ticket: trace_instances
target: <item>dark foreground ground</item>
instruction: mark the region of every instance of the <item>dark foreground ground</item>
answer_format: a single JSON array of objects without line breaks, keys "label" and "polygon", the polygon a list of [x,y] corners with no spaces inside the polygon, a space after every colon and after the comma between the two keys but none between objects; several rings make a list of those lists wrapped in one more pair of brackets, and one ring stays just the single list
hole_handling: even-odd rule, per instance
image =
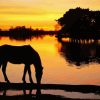
[{"label": "dark foreground ground", "polygon": [[[28,94],[24,93],[23,95],[11,95],[13,96],[6,95],[6,91],[9,90],[24,90],[22,91],[27,90],[31,90],[35,89],[37,90],[37,86],[36,84],[24,83],[26,84],[20,83],[9,83],[11,84],[5,83],[0,83],[0,92],[4,91],[5,92],[1,95],[0,96],[0,100],[53,100],[51,99],[56,100],[88,100],[88,99],[77,99],[79,98],[75,99],[69,98],[65,98],[59,95],[47,94],[42,94],[40,93],[41,89],[46,90],[63,90],[67,92],[69,91],[70,92],[76,92],[87,93],[91,93],[100,94],[100,86],[90,85],[70,85],[54,84],[41,84],[41,87],[39,93],[37,92],[37,94],[30,94],[32,93]],[[91,99],[93,100],[95,99]],[[90,99],[89,100],[92,100]]]},{"label": "dark foreground ground", "polygon": [[[59,96],[56,95],[55,97],[55,95],[45,94],[43,96],[42,94],[39,98],[35,98],[37,97],[31,95],[30,97],[29,95],[23,96],[20,95],[16,96],[2,96],[1,95],[0,100],[95,100],[93,99],[81,99],[75,98],[77,99],[66,98]],[[97,99],[96,98],[96,100],[97,100]]]}]

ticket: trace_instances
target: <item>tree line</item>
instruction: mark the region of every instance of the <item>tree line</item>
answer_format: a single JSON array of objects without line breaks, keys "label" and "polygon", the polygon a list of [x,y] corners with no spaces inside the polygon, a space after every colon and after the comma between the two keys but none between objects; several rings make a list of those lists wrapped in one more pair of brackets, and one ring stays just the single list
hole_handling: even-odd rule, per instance
[{"label": "tree line", "polygon": [[5,30],[0,29],[0,36],[8,36],[13,39],[28,39],[32,37],[43,37],[45,35],[53,35],[56,33],[53,31],[46,31],[42,29],[33,29],[30,27],[31,28],[27,28],[24,26],[16,26],[15,28],[11,28],[5,31]]}]

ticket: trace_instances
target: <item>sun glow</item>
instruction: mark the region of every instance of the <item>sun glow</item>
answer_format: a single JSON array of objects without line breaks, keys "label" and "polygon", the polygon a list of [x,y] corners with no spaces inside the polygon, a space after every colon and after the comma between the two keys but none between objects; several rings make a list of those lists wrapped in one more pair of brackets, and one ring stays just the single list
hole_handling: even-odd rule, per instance
[{"label": "sun glow", "polygon": [[23,26],[35,28],[42,28],[48,30],[55,30],[56,20],[62,16],[63,16],[63,14],[71,8],[76,8],[77,6],[80,7],[84,8],[88,8],[92,10],[99,10],[100,8],[100,4],[99,0],[83,0],[85,1],[79,0],[59,0],[59,2],[56,0],[45,0],[47,1],[41,0],[10,0],[0,0],[0,28],[5,29],[7,29],[13,26],[13,27],[18,26]]}]

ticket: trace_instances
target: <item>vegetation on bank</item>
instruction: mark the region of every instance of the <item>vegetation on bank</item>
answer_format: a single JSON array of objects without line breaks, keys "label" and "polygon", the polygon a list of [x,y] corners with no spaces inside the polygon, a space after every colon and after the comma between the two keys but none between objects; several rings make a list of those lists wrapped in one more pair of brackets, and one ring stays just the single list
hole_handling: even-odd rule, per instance
[{"label": "vegetation on bank", "polygon": [[74,9],[68,9],[70,10],[66,12],[63,16],[64,17],[59,18],[57,21],[60,26],[61,26],[61,30],[60,30],[58,35],[56,36],[59,38],[65,37],[76,38],[76,39],[81,38],[93,38],[95,39],[100,38],[100,11],[92,11],[88,9],[83,9],[79,7],[78,7]]},{"label": "vegetation on bank", "polygon": [[0,36],[8,36],[12,39],[28,39],[32,37],[41,37],[45,35],[53,35],[57,33],[58,32],[52,31],[46,31],[42,29],[37,29],[27,28],[24,26],[18,26],[14,28],[13,28],[8,29],[10,30],[4,31],[0,29]]}]

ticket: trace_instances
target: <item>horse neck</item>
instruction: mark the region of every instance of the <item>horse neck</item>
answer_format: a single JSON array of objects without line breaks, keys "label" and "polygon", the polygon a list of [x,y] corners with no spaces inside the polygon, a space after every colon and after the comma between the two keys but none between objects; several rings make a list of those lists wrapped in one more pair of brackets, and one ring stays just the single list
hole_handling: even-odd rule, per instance
[{"label": "horse neck", "polygon": [[39,55],[35,50],[34,53],[34,59],[35,57],[34,61],[34,65],[36,70],[40,70],[43,69],[40,56]]},{"label": "horse neck", "polygon": [[41,62],[42,61],[39,61],[35,63],[34,64],[36,70],[40,70],[43,69]]}]

